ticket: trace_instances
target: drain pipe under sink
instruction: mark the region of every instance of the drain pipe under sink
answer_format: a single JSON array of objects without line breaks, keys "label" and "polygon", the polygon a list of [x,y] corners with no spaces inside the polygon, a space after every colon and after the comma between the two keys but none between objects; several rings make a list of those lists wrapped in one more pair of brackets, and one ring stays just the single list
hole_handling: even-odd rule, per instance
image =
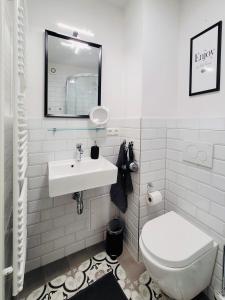
[{"label": "drain pipe under sink", "polygon": [[80,215],[82,214],[84,209],[83,198],[83,191],[79,192],[75,192],[72,197],[77,203],[77,214]]}]

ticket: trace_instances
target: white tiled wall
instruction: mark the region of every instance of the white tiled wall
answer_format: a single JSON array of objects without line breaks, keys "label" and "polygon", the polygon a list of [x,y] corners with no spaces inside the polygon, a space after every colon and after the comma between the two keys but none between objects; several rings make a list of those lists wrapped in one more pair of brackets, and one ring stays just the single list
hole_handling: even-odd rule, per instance
[{"label": "white tiled wall", "polygon": [[[140,179],[140,226],[139,230],[141,230],[143,226],[147,221],[164,213],[164,198],[165,182],[166,150],[166,121],[162,119],[157,119],[145,118],[141,120],[141,156]],[[163,196],[163,201],[155,206],[150,207],[147,203],[147,184],[151,182],[152,188],[152,192],[157,190],[161,192]]]},{"label": "white tiled wall", "polygon": [[[221,290],[222,284],[222,248],[225,243],[225,119],[213,118],[209,119],[141,119],[141,139],[140,192],[140,230],[147,221],[167,211],[172,210],[176,211],[189,220],[215,239],[219,244],[219,250],[211,286],[207,291],[208,295],[213,299],[213,289]],[[183,161],[183,146],[185,141],[210,143],[214,145],[213,158],[213,168],[211,169],[199,166]],[[146,191],[148,182],[153,183],[153,190],[160,190],[165,196],[165,203],[152,207],[146,206]]]},{"label": "white tiled wall", "polygon": [[[72,199],[71,194],[53,198],[49,198],[48,193],[48,187],[47,164],[48,160],[67,159],[74,157],[76,143],[81,142],[85,150],[85,155],[89,155],[91,145],[93,145],[95,139],[100,147],[100,153],[114,163],[116,162],[121,141],[126,137],[128,141],[130,136],[134,136],[135,152],[137,159],[139,154],[140,131],[139,120],[127,120],[124,126],[125,122],[120,120],[111,120],[109,126],[114,127],[121,127],[121,136],[106,136],[106,132],[84,131],[80,131],[74,130],[57,132],[54,134],[47,130],[54,127],[61,128],[85,128],[91,126],[87,120],[79,120],[29,119],[29,160],[28,175],[29,179],[28,186],[28,250],[27,271],[38,267],[97,243],[103,240],[107,222],[114,216],[118,215],[118,209],[110,202],[109,190],[110,186],[91,190],[84,192],[84,197],[85,209],[82,215],[78,216],[76,212],[76,203]],[[132,247],[138,252],[138,236],[134,234],[138,231],[138,181],[135,174],[133,180],[137,197],[131,195],[129,201],[129,208],[126,218],[128,226],[127,235],[127,240],[132,240]],[[133,224],[133,215],[135,215],[135,227]],[[133,214],[129,212],[133,210]],[[132,230],[129,226],[133,226]]]},{"label": "white tiled wall", "polygon": [[[53,127],[64,128],[85,128],[91,125],[86,120],[78,121],[69,120],[37,119],[29,119],[29,160],[28,175],[29,179],[28,184],[28,241],[27,270],[31,270],[82,249],[103,240],[105,228],[108,221],[117,214],[117,210],[111,202],[109,195],[109,187],[99,188],[84,192],[84,200],[85,208],[84,212],[81,216],[77,215],[75,202],[72,198],[71,194],[59,197],[49,198],[48,191],[47,161],[52,160],[74,158],[76,143],[81,142],[85,151],[85,155],[89,155],[91,146],[93,145],[95,139],[100,147],[100,153],[108,158],[110,161],[115,162],[117,157],[119,145],[121,140],[119,136],[107,137],[104,132],[86,131],[79,131],[75,130],[58,132],[54,134],[47,130]],[[110,121],[113,127],[117,126],[118,121]]]},{"label": "white tiled wall", "polygon": [[[167,121],[167,142],[166,165],[166,210],[174,210],[183,215],[210,235],[219,243],[219,250],[211,287],[209,289],[209,296],[213,299],[213,288],[217,289],[221,289],[222,268],[222,247],[225,243],[225,119],[178,119]],[[213,165],[213,169],[198,166],[190,163],[184,162],[182,152],[184,141],[192,141],[204,142],[214,144]]]},{"label": "white tiled wall", "polygon": [[[101,153],[112,161],[116,162],[120,143],[125,137],[127,141],[134,141],[135,156],[139,164],[139,172],[132,175],[134,191],[128,198],[128,209],[124,217],[126,223],[125,242],[132,253],[137,259],[139,233],[145,222],[169,210],[175,210],[208,233],[220,244],[212,285],[209,290],[209,295],[212,296],[212,288],[221,289],[222,267],[222,246],[225,242],[225,119],[149,119],[112,120],[111,127],[120,127],[120,136],[112,137],[106,137],[104,133],[86,132],[80,133],[76,131],[59,132],[54,135],[46,128],[57,127],[74,127],[74,122],[69,121],[41,120],[30,120],[29,169],[28,238],[28,257],[27,270],[32,269],[89,246],[102,240],[106,224],[111,217],[118,214],[117,210],[110,202],[109,187],[92,190],[85,192],[85,213],[81,216],[76,215],[75,204],[71,199],[71,195],[59,197],[52,199],[48,197],[47,170],[47,160],[52,159],[64,159],[73,157],[75,145],[78,141],[83,143],[87,154],[95,138],[101,147]],[[214,144],[213,161],[213,168],[209,169],[188,163],[183,161],[183,145],[184,141],[200,141]],[[164,202],[154,207],[146,206],[147,182],[153,183],[153,190],[160,190],[164,196]],[[86,121],[79,121],[79,127],[88,126]]]},{"label": "white tiled wall", "polygon": [[140,185],[139,186],[140,178],[140,119],[129,119],[131,120],[126,120],[123,124],[121,128],[121,139],[126,139],[128,145],[129,141],[134,141],[134,154],[136,159],[139,166],[139,171],[131,174],[133,186],[133,193],[128,195],[128,208],[125,214],[121,214],[122,218],[124,218],[126,226],[125,235],[125,242],[130,252],[134,257],[136,259],[138,259],[138,253],[139,249],[138,245],[139,235],[138,227],[139,229],[140,209],[139,203]]}]

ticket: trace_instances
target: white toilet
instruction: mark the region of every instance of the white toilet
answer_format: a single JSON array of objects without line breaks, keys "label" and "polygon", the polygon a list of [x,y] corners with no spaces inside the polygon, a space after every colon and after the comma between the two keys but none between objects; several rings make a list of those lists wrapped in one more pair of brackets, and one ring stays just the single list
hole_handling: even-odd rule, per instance
[{"label": "white toilet", "polygon": [[152,279],[157,282],[162,291],[168,296],[174,299],[192,299],[207,287],[210,283],[212,274],[214,267],[217,251],[217,243],[210,237],[180,216],[173,211],[154,219],[146,223],[143,228],[140,238],[140,247],[144,263]]}]

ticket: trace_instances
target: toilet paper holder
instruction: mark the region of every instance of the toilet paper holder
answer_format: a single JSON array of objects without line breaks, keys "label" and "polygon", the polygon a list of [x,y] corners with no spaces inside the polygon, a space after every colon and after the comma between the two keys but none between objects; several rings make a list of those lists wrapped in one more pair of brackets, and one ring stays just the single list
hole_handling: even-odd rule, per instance
[{"label": "toilet paper holder", "polygon": [[152,206],[155,205],[157,205],[162,202],[163,198],[161,192],[154,189],[156,188],[153,188],[153,185],[151,182],[147,184],[147,203]]},{"label": "toilet paper holder", "polygon": [[148,184],[147,182],[147,192],[153,192],[153,185],[150,181]]}]

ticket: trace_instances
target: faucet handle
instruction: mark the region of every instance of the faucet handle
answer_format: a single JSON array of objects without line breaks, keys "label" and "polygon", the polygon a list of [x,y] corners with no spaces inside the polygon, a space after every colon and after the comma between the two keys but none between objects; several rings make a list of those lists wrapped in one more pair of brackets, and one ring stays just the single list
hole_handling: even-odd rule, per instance
[{"label": "faucet handle", "polygon": [[84,152],[83,148],[82,147],[82,143],[77,143],[76,145],[76,149],[81,153],[79,154],[83,154]]},{"label": "faucet handle", "polygon": [[82,144],[81,143],[77,143],[76,146],[76,148],[80,150],[82,148]]}]

